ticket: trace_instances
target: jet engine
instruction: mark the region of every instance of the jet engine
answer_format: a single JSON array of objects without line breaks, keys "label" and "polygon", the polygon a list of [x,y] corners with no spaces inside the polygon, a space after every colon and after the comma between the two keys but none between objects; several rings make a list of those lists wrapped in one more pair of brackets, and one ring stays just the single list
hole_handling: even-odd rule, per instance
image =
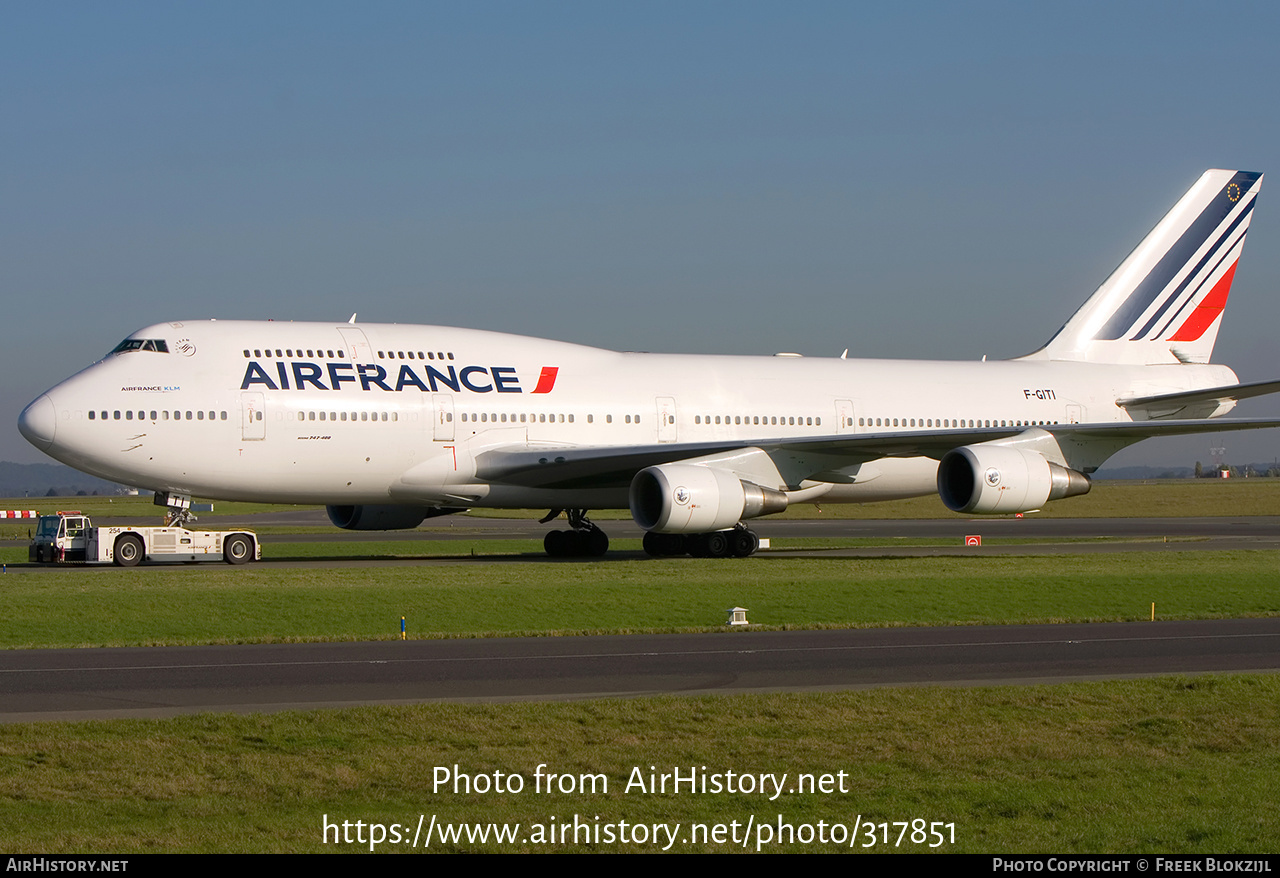
[{"label": "jet engine", "polygon": [[367,505],[339,506],[331,505],[326,507],[326,511],[332,524],[343,529],[356,530],[395,530],[416,528],[426,518],[449,514],[460,510],[450,508],[392,505]]},{"label": "jet engine", "polygon": [[644,530],[662,533],[703,533],[731,528],[741,520],[783,511],[788,503],[786,495],[779,491],[741,480],[729,472],[711,467],[691,464],[667,464],[645,468],[634,477],[629,490],[629,503],[633,518]]},{"label": "jet engine", "polygon": [[1082,473],[1051,462],[1037,452],[1017,448],[984,444],[956,448],[944,455],[938,467],[937,483],[939,495],[947,507],[955,512],[987,514],[1022,512],[1040,509],[1046,501],[1088,493],[1091,487],[1090,479]]}]

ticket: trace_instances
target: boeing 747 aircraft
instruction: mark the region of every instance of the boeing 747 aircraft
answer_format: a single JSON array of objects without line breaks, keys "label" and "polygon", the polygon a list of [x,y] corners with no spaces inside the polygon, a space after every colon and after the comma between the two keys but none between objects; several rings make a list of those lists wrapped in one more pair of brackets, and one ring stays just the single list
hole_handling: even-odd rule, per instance
[{"label": "boeing 747 aircraft", "polygon": [[1231,369],[1209,362],[1263,175],[1256,173],[1212,169],[1204,174],[1104,283],[1040,350],[1008,361],[956,362],[623,353],[485,331],[423,326],[225,321],[175,321],[141,328],[99,361],[39,396],[20,414],[19,429],[31,443],[59,461],[104,478],[152,490],[181,520],[193,497],[326,505],[333,524],[350,529],[414,528],[426,518],[474,507],[541,508],[567,513],[570,529],[547,534],[546,549],[556,555],[602,555],[609,539],[587,516],[592,509],[629,508],[651,554],[751,555],[760,542],[743,522],[803,502],[868,502],[938,493],[948,508],[965,513],[1015,513],[1090,490],[1090,474],[1117,450],[1151,436],[1280,426],[1280,420],[1221,420],[1240,398],[1280,391],[1280,381],[1241,386]]}]

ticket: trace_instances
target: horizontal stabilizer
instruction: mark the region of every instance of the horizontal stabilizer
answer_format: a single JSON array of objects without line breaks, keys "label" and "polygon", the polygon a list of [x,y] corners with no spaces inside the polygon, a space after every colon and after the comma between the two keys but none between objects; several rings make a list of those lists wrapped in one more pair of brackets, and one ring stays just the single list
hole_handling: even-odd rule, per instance
[{"label": "horizontal stabilizer", "polygon": [[1120,399],[1116,403],[1138,419],[1151,419],[1170,418],[1178,415],[1193,406],[1205,410],[1203,417],[1212,416],[1222,405],[1249,398],[1280,392],[1280,381],[1267,381],[1210,388],[1199,390]]}]

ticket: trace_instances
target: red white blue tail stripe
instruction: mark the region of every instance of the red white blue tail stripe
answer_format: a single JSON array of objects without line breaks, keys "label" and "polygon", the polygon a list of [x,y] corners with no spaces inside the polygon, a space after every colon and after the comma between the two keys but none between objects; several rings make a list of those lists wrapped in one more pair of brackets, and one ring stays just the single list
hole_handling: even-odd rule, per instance
[{"label": "red white blue tail stripe", "polygon": [[1205,173],[1043,350],[1031,357],[1124,363],[1207,362],[1213,347],[1262,180],[1262,173],[1213,169]]}]

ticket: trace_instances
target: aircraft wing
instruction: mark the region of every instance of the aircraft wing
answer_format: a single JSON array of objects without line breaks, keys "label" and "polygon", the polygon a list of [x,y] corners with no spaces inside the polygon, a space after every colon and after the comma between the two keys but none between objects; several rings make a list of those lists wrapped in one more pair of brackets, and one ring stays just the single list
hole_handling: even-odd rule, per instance
[{"label": "aircraft wing", "polygon": [[1218,387],[1200,390],[1121,399],[1116,402],[1134,416],[1155,419],[1171,418],[1191,406],[1207,407],[1210,412],[1223,403],[1280,392],[1280,380]]},{"label": "aircraft wing", "polygon": [[762,451],[789,472],[805,472],[810,476],[887,457],[928,457],[939,459],[953,448],[1015,437],[1036,429],[1052,435],[1062,446],[1100,443],[1107,447],[1104,457],[1132,443],[1150,437],[1280,427],[1280,419],[1211,419],[1141,421],[978,428],[915,430],[909,433],[865,433],[816,437],[689,443],[663,443],[640,446],[497,446],[475,453],[476,477],[483,481],[529,487],[561,489],[627,487],[637,472],[649,466],[746,451]]}]

